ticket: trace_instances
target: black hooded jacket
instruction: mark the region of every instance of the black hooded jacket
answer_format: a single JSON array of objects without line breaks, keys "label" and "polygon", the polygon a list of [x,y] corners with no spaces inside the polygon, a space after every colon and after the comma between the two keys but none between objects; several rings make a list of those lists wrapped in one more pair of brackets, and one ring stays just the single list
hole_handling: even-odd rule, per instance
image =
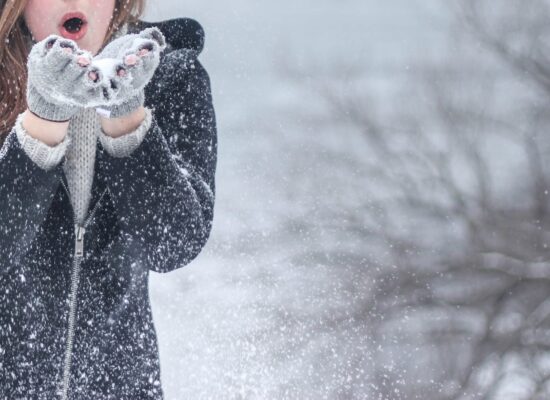
[{"label": "black hooded jacket", "polygon": [[[126,157],[116,158],[109,155],[98,140],[91,201],[82,241],[78,239],[62,161],[49,171],[39,168],[23,151],[13,129],[7,137],[0,153],[0,399],[40,399],[117,400],[162,399],[158,346],[149,300],[148,271],[168,272],[186,265],[200,253],[211,233],[215,194],[215,175],[217,156],[217,135],[209,75],[197,58],[203,47],[204,32],[200,24],[193,19],[179,18],[156,23],[139,22],[129,27],[129,34],[156,25],[165,35],[167,45],[154,76],[145,89],[145,105],[153,111],[152,125],[139,147]],[[79,244],[83,252],[78,264],[76,254]]]}]

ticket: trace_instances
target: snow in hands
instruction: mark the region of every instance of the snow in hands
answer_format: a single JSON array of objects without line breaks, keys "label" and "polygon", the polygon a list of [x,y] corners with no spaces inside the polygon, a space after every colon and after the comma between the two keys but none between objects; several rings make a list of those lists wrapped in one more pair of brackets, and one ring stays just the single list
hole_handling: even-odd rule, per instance
[{"label": "snow in hands", "polygon": [[[118,117],[130,113],[144,103],[144,87],[151,80],[160,60],[160,52],[166,48],[165,38],[158,28],[152,27],[144,30],[137,34],[131,34],[120,37],[109,43],[93,60],[93,64],[104,70],[109,78],[115,70],[118,75],[115,80],[110,79],[111,84],[115,84],[114,93],[108,93],[109,86],[105,87],[107,91],[103,96],[114,98],[112,105],[95,108],[99,113],[109,117]],[[113,65],[113,59],[116,63],[123,59],[124,69],[118,70],[117,64]]]},{"label": "snow in hands", "polygon": [[76,42],[57,35],[50,35],[32,47],[28,60],[29,68],[35,67],[39,72],[29,76],[30,83],[42,97],[53,103],[58,103],[81,107],[107,107],[120,104],[139,94],[152,77],[160,61],[160,54],[166,47],[164,36],[157,27],[144,29],[141,33],[122,36],[106,46],[104,50],[94,57],[90,52],[78,48]]}]

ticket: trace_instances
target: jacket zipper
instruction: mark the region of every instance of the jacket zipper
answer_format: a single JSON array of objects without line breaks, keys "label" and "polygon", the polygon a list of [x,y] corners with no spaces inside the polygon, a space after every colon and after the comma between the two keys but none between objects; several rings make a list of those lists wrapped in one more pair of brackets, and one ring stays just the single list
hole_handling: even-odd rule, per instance
[{"label": "jacket zipper", "polygon": [[[69,382],[72,357],[72,351],[74,336],[76,317],[76,303],[79,280],[80,268],[81,261],[84,256],[84,239],[86,228],[92,219],[96,211],[98,206],[107,190],[107,187],[103,192],[83,225],[79,225],[73,208],[73,212],[75,231],[75,242],[73,264],[73,268],[71,278],[71,283],[70,302],[68,328],[68,333],[65,352],[61,398],[64,400],[68,399]],[[70,193],[63,180],[61,182],[70,200]]]}]

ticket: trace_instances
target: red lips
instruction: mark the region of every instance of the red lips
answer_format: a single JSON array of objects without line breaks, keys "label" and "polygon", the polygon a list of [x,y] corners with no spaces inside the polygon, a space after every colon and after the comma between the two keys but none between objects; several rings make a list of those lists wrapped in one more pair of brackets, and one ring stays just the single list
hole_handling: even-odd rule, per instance
[{"label": "red lips", "polygon": [[76,41],[82,38],[86,34],[87,30],[87,21],[86,17],[83,13],[79,12],[70,12],[63,15],[58,28],[61,35],[65,38],[70,39]]}]

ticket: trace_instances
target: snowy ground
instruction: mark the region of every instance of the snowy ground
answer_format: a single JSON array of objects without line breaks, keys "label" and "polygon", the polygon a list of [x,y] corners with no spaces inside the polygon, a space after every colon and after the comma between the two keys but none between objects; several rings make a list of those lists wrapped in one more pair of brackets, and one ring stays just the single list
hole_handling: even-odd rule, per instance
[{"label": "snowy ground", "polygon": [[[150,7],[144,19],[154,21],[183,16],[196,18],[206,30],[206,45],[201,60],[210,74],[218,123],[219,140],[215,223],[210,241],[199,257],[186,267],[167,275],[152,274],[150,291],[160,345],[163,382],[167,400],[194,399],[299,399],[365,398],[368,392],[370,358],[367,327],[346,318],[348,311],[363,305],[368,296],[370,282],[358,280],[346,262],[332,262],[315,253],[324,247],[347,246],[345,232],[333,231],[325,227],[338,221],[323,220],[323,198],[337,179],[314,145],[320,134],[301,119],[300,112],[314,106],[316,100],[312,91],[286,79],[276,68],[281,58],[300,64],[324,67],[340,61],[360,67],[368,64],[380,96],[397,80],[406,78],[407,60],[416,54],[437,56],[439,32],[444,23],[434,1],[316,0],[265,2],[244,1],[162,0]],[[341,132],[333,131],[330,135],[337,143]],[[286,112],[295,103],[296,113]],[[354,196],[364,196],[359,189]]]}]

